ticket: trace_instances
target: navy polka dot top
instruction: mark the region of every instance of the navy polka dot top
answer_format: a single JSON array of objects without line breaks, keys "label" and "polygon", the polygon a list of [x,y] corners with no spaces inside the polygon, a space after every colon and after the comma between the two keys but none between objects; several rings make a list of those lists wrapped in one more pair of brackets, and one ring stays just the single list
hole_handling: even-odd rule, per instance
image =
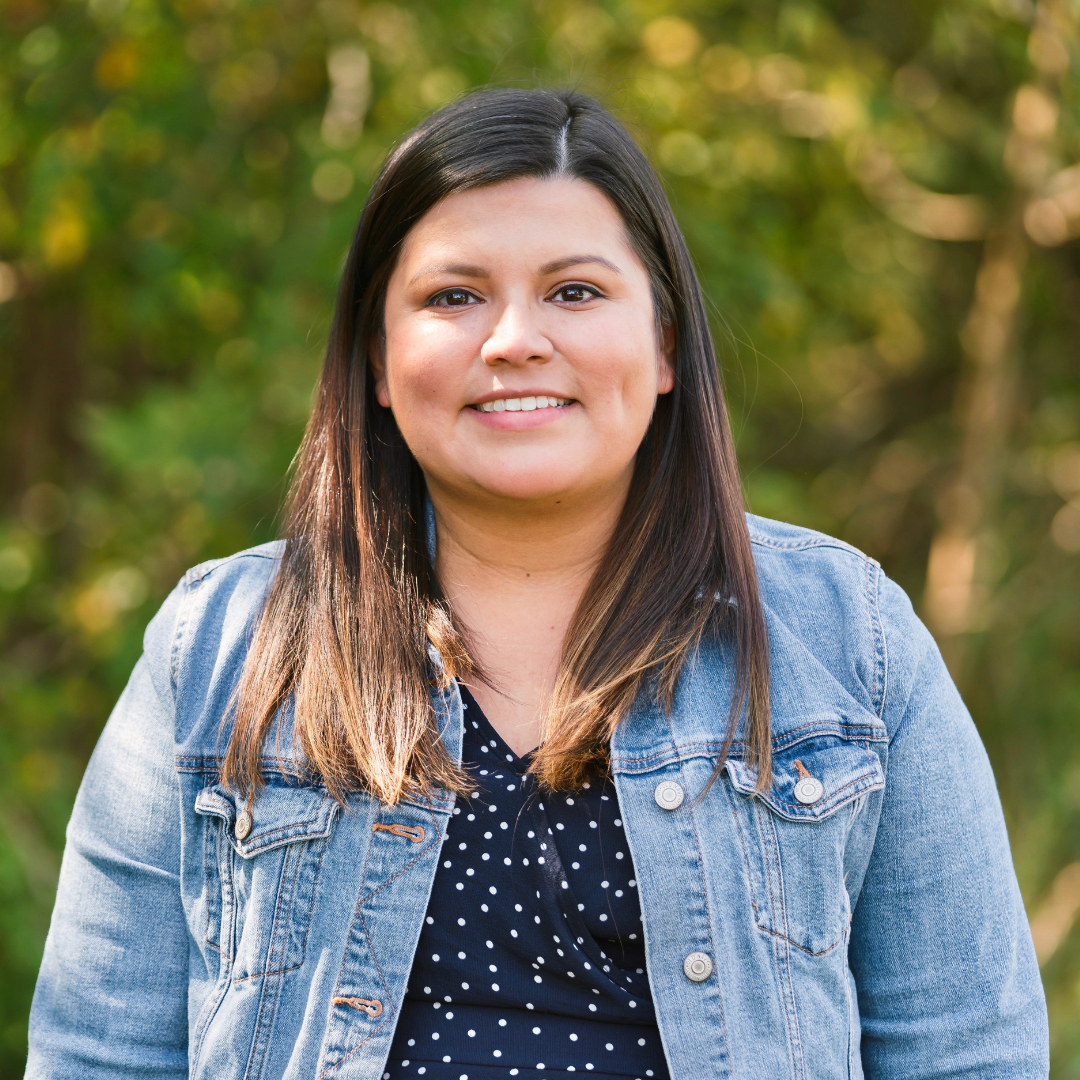
[{"label": "navy polka dot top", "polygon": [[459,798],[451,818],[384,1080],[500,1080],[543,1071],[588,1073],[599,1079],[669,1080],[647,980],[640,905],[613,784],[597,780],[573,795],[542,793],[527,771],[530,755],[518,759],[490,725],[468,690],[462,687],[465,722],[463,760],[476,789],[471,798]]}]

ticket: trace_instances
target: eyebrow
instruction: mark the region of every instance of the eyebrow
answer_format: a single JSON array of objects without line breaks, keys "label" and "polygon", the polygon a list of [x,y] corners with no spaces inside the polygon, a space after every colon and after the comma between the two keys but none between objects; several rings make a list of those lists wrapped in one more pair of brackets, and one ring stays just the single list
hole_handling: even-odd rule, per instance
[{"label": "eyebrow", "polygon": [[540,274],[545,275],[555,273],[573,266],[591,263],[602,265],[616,273],[621,275],[622,272],[617,265],[598,255],[587,254],[568,257],[550,262],[540,268]]},{"label": "eyebrow", "polygon": [[411,284],[423,278],[441,274],[448,274],[465,277],[476,278],[484,278],[489,276],[488,271],[479,266],[467,264],[433,264],[424,267],[414,276],[410,283]]},{"label": "eyebrow", "polygon": [[[421,269],[413,278],[410,284],[414,283],[425,277],[444,274],[473,278],[485,278],[490,276],[488,271],[482,267],[470,264],[432,264]],[[557,259],[541,266],[539,272],[543,277],[575,266],[593,263],[601,265],[621,275],[622,271],[617,265],[598,255],[584,254]]]}]

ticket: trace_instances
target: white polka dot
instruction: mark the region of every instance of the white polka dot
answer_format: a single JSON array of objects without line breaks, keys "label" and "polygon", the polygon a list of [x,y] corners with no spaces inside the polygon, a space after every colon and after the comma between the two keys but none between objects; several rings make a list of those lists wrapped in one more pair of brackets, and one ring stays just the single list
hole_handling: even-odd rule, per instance
[{"label": "white polka dot", "polygon": [[513,938],[517,938],[518,937],[518,933],[515,929],[511,929],[510,933]]},{"label": "white polka dot", "polygon": [[588,1007],[590,1011],[594,1011],[593,1012],[597,1011],[597,1007],[594,1003],[590,1003]]},{"label": "white polka dot", "polygon": [[641,1046],[645,1046],[647,1041],[643,1038],[639,1038],[638,1041],[638,1045]]},{"label": "white polka dot", "polygon": [[463,883],[458,882],[456,885],[456,889],[460,891],[464,889],[464,887]]},{"label": "white polka dot", "polygon": [[507,866],[511,865],[511,859],[508,857],[504,857],[503,861],[504,865],[508,865]]},{"label": "white polka dot", "polygon": [[462,982],[461,986],[463,990],[468,990],[470,985],[466,982]]},{"label": "white polka dot", "polygon": [[438,1032],[433,1032],[431,1036],[432,1040],[438,1040],[440,1036]]},{"label": "white polka dot", "polygon": [[457,924],[460,926],[465,926],[466,922],[464,918],[460,917],[457,920]]},{"label": "white polka dot", "polygon": [[445,860],[443,864],[444,868],[450,868],[452,864],[450,860]]},{"label": "white polka dot", "polygon": [[614,1049],[613,1044],[609,1043],[608,1042],[605,1046],[606,1050],[611,1051]]},{"label": "white polka dot", "polygon": [[466,868],[466,875],[469,876],[473,876],[475,873],[474,869],[470,868]]},{"label": "white polka dot", "polygon": [[467,1033],[468,1037],[475,1037],[476,1033],[474,1029],[469,1029]]},{"label": "white polka dot", "polygon": [[498,1022],[499,1026],[504,1027],[507,1025],[507,1021],[504,1019],[500,1019]]},{"label": "white polka dot", "polygon": [[432,960],[435,962],[439,962],[440,959],[439,954],[432,954]]},{"label": "white polka dot", "polygon": [[584,852],[588,851],[587,850],[587,846],[584,844],[579,844],[579,851]]},{"label": "white polka dot", "polygon": [[580,869],[580,863],[579,863],[575,861],[570,865],[572,865],[572,869],[576,870]]},{"label": "white polka dot", "polygon": [[569,1037],[571,1041],[577,1041],[579,1036],[575,1033],[570,1033]]},{"label": "white polka dot", "polygon": [[508,825],[505,821],[500,823],[500,828],[504,830],[508,829]]},{"label": "white polka dot", "polygon": [[535,1036],[541,1034],[541,1029],[538,1027],[533,1027],[532,1032]]},{"label": "white polka dot", "polygon": [[499,992],[500,988],[498,984],[493,982],[492,986],[492,990],[496,992]]},{"label": "white polka dot", "polygon": [[497,972],[497,966],[492,964],[493,965],[489,965],[489,970],[493,973]]},{"label": "white polka dot", "polygon": [[497,888],[494,886],[489,886],[489,893],[493,895],[497,894]]},{"label": "white polka dot", "polygon": [[497,1058],[501,1057],[502,1056],[502,1052],[501,1051],[497,1049],[493,1051],[493,1056]]},{"label": "white polka dot", "polygon": [[466,953],[462,951],[458,951],[458,958],[463,960],[466,959]]},{"label": "white polka dot", "polygon": [[[427,916],[425,921],[429,925],[433,925],[434,921],[432,917],[431,916]],[[460,919],[459,922],[461,921]]]}]

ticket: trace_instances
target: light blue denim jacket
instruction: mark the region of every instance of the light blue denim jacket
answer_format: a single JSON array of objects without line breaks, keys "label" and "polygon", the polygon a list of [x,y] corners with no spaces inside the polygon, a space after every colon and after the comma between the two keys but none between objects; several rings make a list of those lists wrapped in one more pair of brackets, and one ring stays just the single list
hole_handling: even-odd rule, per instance
[{"label": "light blue denim jacket", "polygon": [[[1043,994],[993,777],[978,735],[930,637],[902,591],[859,551],[819,534],[753,517],[749,520],[771,644],[773,784],[760,796],[737,743],[720,779],[700,801],[723,735],[731,689],[731,665],[720,648],[705,645],[686,666],[670,716],[643,699],[611,740],[612,765],[643,906],[649,977],[672,1079],[800,1080],[1047,1077],[1048,1038]],[[197,567],[188,573],[147,629],[144,651],[91,759],[70,824],[57,901],[33,1005],[27,1077],[55,1080],[139,1077],[376,1079],[382,1076],[429,897],[452,798],[387,807],[360,793],[341,807],[307,776],[282,721],[280,762],[268,741],[267,783],[254,802],[251,832],[239,836],[236,823],[245,801],[217,783],[224,713],[279,549],[267,546]],[[443,739],[459,761],[463,712],[457,689],[433,691]],[[662,809],[653,794],[663,781],[675,781],[688,796],[675,810]],[[712,960],[711,976],[696,982],[684,975],[684,958],[696,951]],[[799,761],[824,789],[812,803],[798,800]]]}]

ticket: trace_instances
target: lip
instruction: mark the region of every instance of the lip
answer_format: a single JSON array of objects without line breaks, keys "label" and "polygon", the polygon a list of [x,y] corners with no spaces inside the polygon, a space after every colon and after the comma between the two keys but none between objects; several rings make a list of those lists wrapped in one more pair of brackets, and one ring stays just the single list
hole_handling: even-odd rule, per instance
[{"label": "lip", "polygon": [[468,404],[472,406],[478,406],[488,402],[502,399],[543,396],[567,399],[572,403],[576,401],[573,396],[565,393],[557,393],[549,389],[541,388],[534,389],[530,388],[505,388],[499,391],[495,391],[482,395]]},{"label": "lip", "polygon": [[[464,410],[479,423],[493,430],[500,431],[526,431],[557,422],[580,407],[576,399],[570,398],[568,404],[562,407],[537,409],[531,411],[505,412],[485,412],[478,408],[468,407]],[[509,397],[519,396],[517,392],[503,392],[486,396],[471,404],[479,405],[486,401]],[[556,395],[548,392],[546,396],[567,398],[567,395]],[[530,396],[533,391],[521,391],[520,396]],[[538,390],[537,395],[546,393]]]}]

